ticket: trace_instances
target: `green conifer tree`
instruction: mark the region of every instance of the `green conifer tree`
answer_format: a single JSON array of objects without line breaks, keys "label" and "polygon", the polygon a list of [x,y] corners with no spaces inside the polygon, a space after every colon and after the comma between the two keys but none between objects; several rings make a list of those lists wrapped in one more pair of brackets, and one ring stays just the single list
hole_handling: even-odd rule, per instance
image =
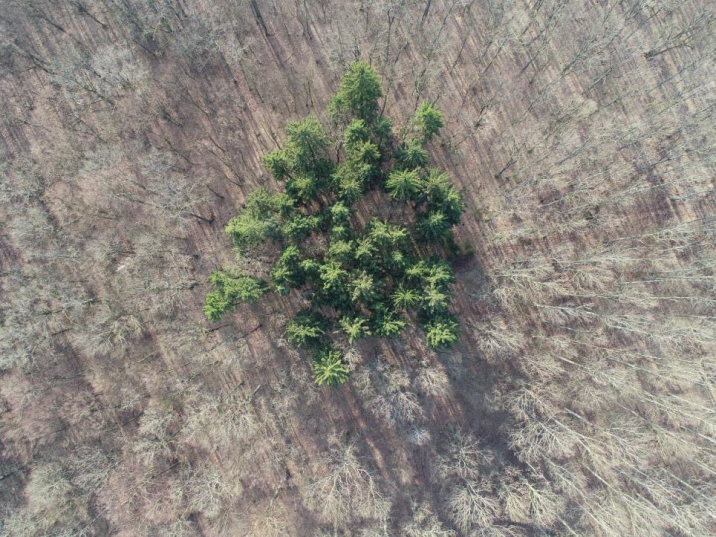
[{"label": "green conifer tree", "polygon": [[363,121],[367,124],[373,124],[377,118],[378,100],[382,95],[381,83],[376,73],[369,65],[361,60],[351,65],[341,81],[338,92],[331,100],[329,107],[334,116],[341,117],[352,116]]}]

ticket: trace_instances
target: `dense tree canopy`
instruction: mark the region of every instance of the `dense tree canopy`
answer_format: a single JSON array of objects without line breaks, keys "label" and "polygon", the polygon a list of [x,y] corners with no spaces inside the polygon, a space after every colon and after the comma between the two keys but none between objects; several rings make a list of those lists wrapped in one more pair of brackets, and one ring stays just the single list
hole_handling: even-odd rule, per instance
[{"label": "dense tree canopy", "polygon": [[[409,123],[403,140],[393,137],[389,120],[378,116],[378,99],[383,95],[379,79],[372,67],[361,61],[350,66],[330,104],[332,118],[343,131],[343,158],[336,163],[328,156],[331,143],[321,123],[313,116],[287,124],[285,147],[271,151],[262,158],[263,166],[284,186],[280,194],[263,188],[251,193],[236,217],[226,227],[240,256],[267,242],[276,244],[278,254],[266,282],[231,270],[215,272],[210,281],[216,289],[207,296],[205,313],[212,322],[241,302],[254,302],[269,289],[283,296],[300,287],[311,299],[311,307],[300,312],[290,321],[285,335],[291,343],[313,353],[313,369],[317,384],[338,385],[347,380],[349,372],[341,354],[332,347],[331,338],[342,337],[351,345],[366,336],[395,337],[413,317],[424,329],[428,344],[435,349],[450,345],[457,340],[458,323],[449,311],[454,275],[448,262],[436,252],[455,252],[452,229],[459,221],[464,208],[461,196],[444,171],[428,167],[429,157],[424,147],[443,127],[443,114],[430,103],[422,103]],[[394,212],[403,215],[402,222],[388,222],[376,217],[356,219],[353,206],[370,190],[383,191],[392,204],[403,204],[413,211]],[[325,247],[319,255],[306,246],[313,235],[325,237]]]}]

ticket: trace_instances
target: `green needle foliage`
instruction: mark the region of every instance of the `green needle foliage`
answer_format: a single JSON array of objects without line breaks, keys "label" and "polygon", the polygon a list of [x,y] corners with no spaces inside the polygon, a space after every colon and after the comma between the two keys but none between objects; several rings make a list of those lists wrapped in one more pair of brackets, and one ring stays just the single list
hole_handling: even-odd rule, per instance
[{"label": "green needle foliage", "polygon": [[267,291],[268,287],[263,281],[255,279],[232,270],[215,272],[210,278],[210,282],[216,289],[207,295],[204,310],[207,317],[213,322],[218,321],[225,312],[233,308],[240,302],[249,303],[255,302]]},{"label": "green needle foliage", "polygon": [[363,121],[367,124],[373,124],[377,121],[378,101],[382,96],[382,90],[380,81],[374,70],[366,62],[358,61],[351,66],[345,74],[342,80],[337,93],[331,100],[329,107],[334,116],[343,117],[352,116]]},{"label": "green needle foliage", "polygon": [[[263,165],[283,187],[282,193],[261,188],[249,194],[238,215],[230,220],[226,229],[239,256],[252,254],[259,246],[274,245],[277,254],[267,282],[230,270],[218,271],[209,279],[214,289],[207,297],[204,311],[212,323],[240,303],[255,303],[268,289],[285,296],[297,289],[310,300],[310,307],[299,312],[289,323],[285,335],[292,344],[313,353],[312,367],[317,384],[335,386],[347,381],[348,369],[341,354],[332,347],[336,337],[352,345],[365,336],[396,337],[412,319],[423,327],[429,345],[437,349],[457,342],[458,322],[449,312],[454,276],[451,266],[440,253],[455,251],[452,229],[459,221],[464,208],[461,195],[443,170],[428,168],[429,156],[424,147],[443,127],[442,113],[429,103],[422,103],[409,123],[404,139],[394,138],[390,121],[378,115],[382,88],[376,72],[364,62],[357,62],[349,68],[329,106],[333,121],[344,130],[341,143],[331,141],[321,123],[313,116],[288,124],[285,146],[267,153],[262,160]],[[380,191],[390,203],[407,207],[393,213],[404,215],[405,221],[387,222],[365,214],[355,215],[355,205],[370,191]],[[336,164],[328,154],[336,144],[342,146],[343,156]]]},{"label": "green needle foliage", "polygon": [[438,134],[440,130],[444,125],[442,112],[436,108],[429,102],[423,102],[420,106],[415,114],[413,123],[423,142],[429,142],[434,136]]},{"label": "green needle foliage", "polygon": [[428,321],[424,326],[426,333],[426,337],[429,345],[434,348],[439,348],[449,346],[458,340],[456,334],[458,326],[454,318],[444,315],[443,317]]},{"label": "green needle foliage", "polygon": [[321,350],[313,361],[313,370],[316,383],[320,385],[337,386],[347,382],[349,375],[349,371],[343,360],[343,358],[339,352],[332,350]]},{"label": "green needle foliage", "polygon": [[286,333],[288,340],[299,348],[304,348],[316,346],[325,332],[324,328],[326,324],[325,319],[321,314],[310,310],[301,310],[290,322],[287,328]]},{"label": "green needle foliage", "polygon": [[346,317],[341,318],[339,322],[340,328],[345,334],[350,344],[353,344],[356,340],[371,334],[369,320],[364,317],[359,316],[354,318]]},{"label": "green needle foliage", "polygon": [[420,179],[417,171],[411,171],[399,170],[390,174],[386,184],[386,189],[392,198],[403,201],[413,199],[418,192],[420,185]]}]

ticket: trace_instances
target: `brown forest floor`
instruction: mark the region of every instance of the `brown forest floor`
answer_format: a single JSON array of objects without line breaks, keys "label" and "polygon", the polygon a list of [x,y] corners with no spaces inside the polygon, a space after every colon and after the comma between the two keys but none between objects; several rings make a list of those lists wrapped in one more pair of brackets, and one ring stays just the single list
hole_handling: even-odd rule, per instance
[{"label": "brown forest floor", "polygon": [[[138,0],[0,0],[0,169],[2,174],[0,404],[0,514],[7,534],[188,535],[315,535],[322,531],[348,534],[477,535],[567,534],[590,535],[699,535],[713,527],[711,474],[713,425],[713,231],[714,9],[708,2],[466,1],[389,2]],[[447,117],[443,134],[429,146],[432,162],[448,171],[468,203],[456,240],[475,255],[459,262],[453,304],[462,328],[458,347],[438,354],[427,349],[417,329],[394,341],[365,340],[355,347],[353,380],[336,391],[313,386],[308,359],[285,343],[282,330],[302,298],[269,296],[211,326],[200,311],[211,271],[236,262],[223,228],[248,193],[259,186],[278,187],[260,166],[260,156],[280,144],[287,121],[323,112],[345,65],[361,57],[378,68],[387,96],[385,110],[399,129],[423,99],[433,100]],[[354,486],[338,499],[314,484],[338,467],[329,454],[340,454]],[[471,490],[483,499],[457,507],[457,492]],[[475,461],[475,472],[457,470],[460,455]],[[454,455],[464,439],[480,453]]]}]

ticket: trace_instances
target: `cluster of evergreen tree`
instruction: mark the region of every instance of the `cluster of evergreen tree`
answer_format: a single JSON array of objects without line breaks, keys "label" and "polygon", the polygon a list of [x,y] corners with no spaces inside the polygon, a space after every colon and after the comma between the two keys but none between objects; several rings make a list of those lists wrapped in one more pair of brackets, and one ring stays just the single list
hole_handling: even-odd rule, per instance
[{"label": "cluster of evergreen tree", "polygon": [[[266,282],[230,269],[214,273],[210,280],[215,289],[207,297],[204,311],[212,322],[241,302],[255,302],[268,290],[284,296],[297,287],[310,291],[311,307],[298,313],[288,324],[287,337],[295,346],[312,351],[315,379],[319,384],[340,385],[349,377],[342,355],[330,345],[330,333],[342,333],[350,344],[364,336],[395,337],[405,326],[410,312],[425,330],[428,344],[436,349],[456,342],[458,323],[448,310],[454,274],[448,262],[439,255],[420,255],[426,251],[437,252],[456,249],[451,231],[464,209],[460,194],[443,171],[428,167],[428,155],[424,147],[443,127],[443,114],[427,101],[420,106],[399,141],[394,138],[390,121],[379,114],[378,100],[383,96],[380,81],[374,70],[362,61],[350,66],[329,106],[332,119],[344,127],[343,160],[337,164],[328,156],[332,144],[320,122],[313,116],[288,124],[286,145],[263,156],[263,166],[285,186],[281,194],[260,188],[249,195],[238,216],[231,220],[226,229],[240,254],[270,240],[281,250]],[[354,205],[370,190],[382,189],[391,199],[408,205],[414,215],[395,225],[375,217],[361,227],[354,217]],[[323,234],[328,240],[324,255],[308,256],[301,247],[312,234]]]}]

